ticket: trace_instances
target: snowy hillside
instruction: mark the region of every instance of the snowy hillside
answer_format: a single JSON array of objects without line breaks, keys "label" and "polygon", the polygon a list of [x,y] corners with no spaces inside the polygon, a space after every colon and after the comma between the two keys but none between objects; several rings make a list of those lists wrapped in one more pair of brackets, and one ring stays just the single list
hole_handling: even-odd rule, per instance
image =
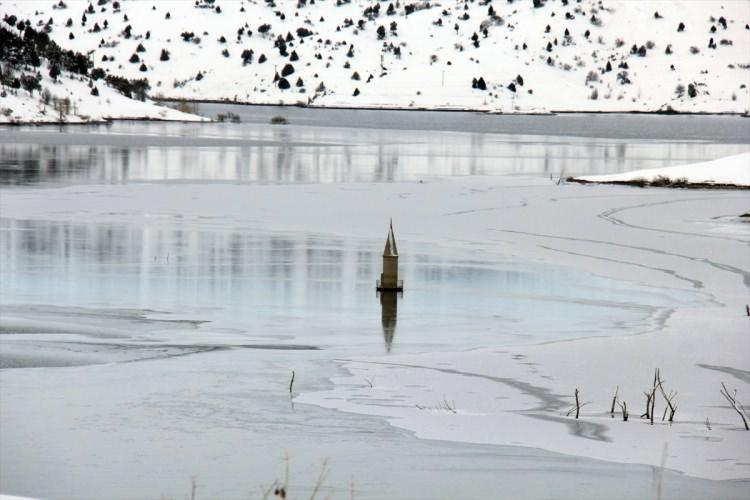
[{"label": "snowy hillside", "polygon": [[42,30],[36,30],[14,16],[4,15],[0,25],[0,117],[0,123],[83,123],[118,118],[196,121],[204,118],[160,106],[147,100],[148,82],[144,79],[129,79],[113,74],[106,74],[101,68],[94,68],[92,63],[86,55],[61,48]]},{"label": "snowy hillside", "polygon": [[750,107],[750,1],[517,0],[449,0],[426,2],[343,0],[190,0],[186,1],[96,0],[89,1],[0,0],[0,12],[29,20],[36,29],[48,28],[50,37],[63,47],[90,54],[96,67],[130,78],[149,78],[152,97],[329,106],[475,109],[501,112],[612,111],[747,112]]},{"label": "snowy hillside", "polygon": [[143,102],[125,97],[104,83],[96,86],[98,95],[93,95],[86,82],[70,74],[62,74],[56,81],[47,76],[46,65],[40,73],[42,77],[40,84],[43,90],[30,94],[22,90],[14,94],[6,91],[6,96],[0,96],[0,123],[84,123],[117,119],[138,119],[180,121],[201,121],[201,117],[147,102]]}]

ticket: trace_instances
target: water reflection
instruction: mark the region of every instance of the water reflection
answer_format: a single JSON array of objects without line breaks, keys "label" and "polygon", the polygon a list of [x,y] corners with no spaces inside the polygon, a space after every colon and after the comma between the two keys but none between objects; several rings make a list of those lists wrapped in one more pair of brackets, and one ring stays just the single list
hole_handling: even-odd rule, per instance
[{"label": "water reflection", "polygon": [[324,183],[412,181],[434,176],[496,175],[516,174],[549,176],[619,172],[624,170],[702,161],[744,151],[748,146],[741,144],[720,144],[671,140],[623,140],[545,135],[498,134],[466,132],[321,127],[298,125],[275,127],[257,124],[208,124],[203,125],[126,123],[69,129],[63,134],[44,127],[0,129],[0,184],[59,184],[199,181],[253,183]]},{"label": "water reflection", "polygon": [[378,291],[381,308],[381,322],[386,351],[390,353],[395,334],[398,310],[398,298],[403,293],[394,291]]},{"label": "water reflection", "polygon": [[[672,306],[696,299],[692,295],[672,290],[665,292],[560,269],[466,258],[466,251],[404,240],[399,242],[401,275],[410,284],[408,297],[381,293],[378,304],[372,300],[373,284],[380,270],[382,236],[379,232],[370,240],[311,233],[259,233],[227,227],[220,229],[181,219],[152,221],[144,224],[0,219],[0,304],[49,304],[81,307],[132,308],[182,312],[192,319],[206,319],[214,323],[228,323],[251,335],[298,336],[306,342],[355,345],[364,349],[384,341],[388,350],[395,349],[396,318],[404,340],[398,342],[399,352],[420,346],[462,346],[533,341],[616,333],[621,326],[644,321],[656,306]],[[380,328],[367,319],[377,317],[379,304],[381,317]]]}]

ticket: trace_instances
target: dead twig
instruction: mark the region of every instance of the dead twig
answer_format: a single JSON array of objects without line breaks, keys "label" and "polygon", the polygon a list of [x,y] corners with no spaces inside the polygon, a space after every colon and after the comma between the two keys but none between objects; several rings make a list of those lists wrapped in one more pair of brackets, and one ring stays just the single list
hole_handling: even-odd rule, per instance
[{"label": "dead twig", "polygon": [[733,394],[730,394],[724,383],[722,381],[722,389],[720,392],[727,400],[735,411],[739,414],[744,424],[745,430],[750,430],[747,420],[749,416],[747,411],[744,407],[736,398],[737,390],[734,390]]},{"label": "dead twig", "polygon": [[289,386],[289,393],[291,394],[293,390],[293,385],[295,377],[295,372],[296,371],[292,370],[292,374]]},{"label": "dead twig", "polygon": [[615,408],[616,403],[617,403],[619,388],[619,386],[617,386],[616,389],[616,391],[613,397],[611,406],[611,410],[610,412],[612,416],[614,416]]},{"label": "dead twig", "polygon": [[262,497],[260,497],[264,500],[267,500],[272,490],[277,486],[278,482],[274,481],[268,488],[264,490],[262,486],[260,486]]},{"label": "dead twig", "polygon": [[196,500],[196,498],[197,490],[199,486],[196,476],[191,476],[191,489],[190,500]]},{"label": "dead twig", "polygon": [[575,400],[575,405],[567,412],[566,416],[570,416],[575,411],[575,418],[578,419],[580,414],[580,409],[590,403],[588,402],[584,403],[580,403],[579,394],[579,390],[577,387],[574,392]]},{"label": "dead twig", "polygon": [[454,414],[457,413],[455,401],[448,402],[444,394],[443,396],[443,400],[435,406],[423,406],[415,403],[415,407],[420,410],[429,410],[446,411],[450,412]]},{"label": "dead twig", "polygon": [[620,406],[622,413],[623,421],[628,421],[629,415],[627,408],[627,404],[624,400],[620,405],[618,401],[618,404]]},{"label": "dead twig", "polygon": [[647,399],[646,404],[646,409],[644,413],[639,417],[641,418],[646,418],[646,419],[650,418],[651,399],[652,397],[651,393],[644,391],[644,395],[645,395]]},{"label": "dead twig", "polygon": [[310,497],[310,500],[314,500],[316,496],[323,484],[328,471],[327,470],[327,466],[328,460],[327,458],[322,461],[321,470],[317,480]]},{"label": "dead twig", "polygon": [[673,422],[674,416],[678,407],[674,401],[674,399],[678,393],[675,391],[670,391],[669,395],[667,395],[663,387],[663,383],[660,378],[660,374],[657,369],[658,386],[660,391],[667,403],[667,407],[665,409],[662,418],[662,422],[666,417],[668,411],[669,413],[669,422]]},{"label": "dead twig", "polygon": [[456,412],[456,406],[454,401],[452,401],[452,405],[448,403],[447,399],[446,398],[444,394],[443,396],[443,401],[442,405],[443,409],[444,409],[451,412],[455,414]]},{"label": "dead twig", "polygon": [[656,394],[657,388],[660,388],[661,384],[659,372],[659,368],[655,369],[653,382],[652,387],[650,391],[644,391],[644,395],[645,395],[647,399],[646,404],[646,412],[640,416],[641,418],[645,418],[650,420],[650,424],[653,425],[654,421],[655,404]]}]

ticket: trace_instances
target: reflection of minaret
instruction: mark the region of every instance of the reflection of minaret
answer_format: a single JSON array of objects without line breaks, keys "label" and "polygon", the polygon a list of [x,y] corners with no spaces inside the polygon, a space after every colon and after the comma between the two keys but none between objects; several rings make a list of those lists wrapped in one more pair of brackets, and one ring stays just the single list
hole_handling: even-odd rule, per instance
[{"label": "reflection of minaret", "polygon": [[395,332],[397,320],[397,308],[398,292],[394,291],[380,291],[381,315],[381,319],[384,339],[387,351],[390,352]]}]

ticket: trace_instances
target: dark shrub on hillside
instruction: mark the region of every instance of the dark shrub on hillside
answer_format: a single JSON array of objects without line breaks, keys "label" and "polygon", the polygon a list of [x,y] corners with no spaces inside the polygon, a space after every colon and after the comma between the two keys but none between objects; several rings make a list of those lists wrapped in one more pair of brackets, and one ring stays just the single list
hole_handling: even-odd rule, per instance
[{"label": "dark shrub on hillside", "polygon": [[280,78],[277,84],[280,89],[285,90],[290,88],[291,86],[289,82],[286,78]]},{"label": "dark shrub on hillside", "polygon": [[148,90],[150,90],[150,86],[147,79],[136,79],[130,80],[123,77],[112,75],[108,75],[105,79],[108,85],[114,88],[119,92],[127,97],[141,100],[145,100]]},{"label": "dark shrub on hillside", "polygon": [[20,77],[20,84],[22,88],[28,92],[33,95],[33,91],[41,89],[41,75],[22,74]]},{"label": "dark shrub on hillside", "polygon": [[291,64],[287,63],[283,68],[281,72],[281,76],[284,77],[288,76],[294,73],[295,71],[294,66]]}]

